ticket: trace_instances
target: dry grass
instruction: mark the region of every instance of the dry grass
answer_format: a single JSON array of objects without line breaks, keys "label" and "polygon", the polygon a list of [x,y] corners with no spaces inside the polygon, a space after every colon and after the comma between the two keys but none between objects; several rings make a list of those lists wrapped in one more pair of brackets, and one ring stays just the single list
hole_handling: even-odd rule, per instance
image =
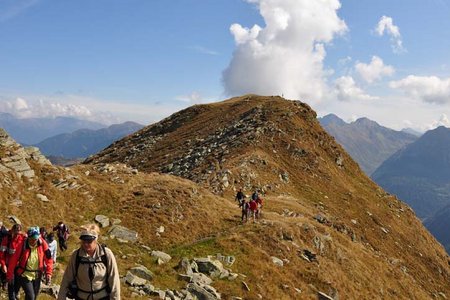
[{"label": "dry grass", "polygon": [[[36,224],[49,226],[63,218],[74,230],[80,225],[90,222],[97,213],[121,219],[123,225],[139,232],[139,242],[135,244],[119,244],[114,240],[105,241],[117,256],[121,274],[136,263],[144,264],[156,274],[153,285],[163,288],[179,288],[185,284],[177,280],[175,267],[183,257],[191,258],[219,253],[237,257],[231,271],[245,275],[234,281],[216,280],[213,285],[228,299],[232,296],[240,296],[246,299],[257,299],[259,293],[268,299],[316,299],[317,290],[327,293],[336,288],[341,299],[431,299],[440,291],[450,296],[448,257],[444,250],[424,228],[409,208],[393,196],[387,194],[366,177],[340,146],[322,130],[310,108],[274,97],[245,96],[219,103],[193,107],[177,114],[178,122],[170,122],[170,131],[153,152],[142,152],[142,156],[153,157],[147,164],[137,166],[148,172],[135,175],[119,166],[116,173],[101,174],[91,165],[82,165],[67,169],[58,168],[40,169],[37,165],[38,179],[31,183],[14,180],[14,188],[2,188],[0,203],[5,208],[4,215],[17,214],[26,225]],[[181,178],[152,172],[172,159],[186,155],[185,143],[195,131],[195,138],[205,138],[219,128],[231,123],[258,105],[262,108],[266,122],[281,130],[264,134],[236,149],[232,149],[219,168],[230,170],[230,186],[219,195],[211,194],[207,181],[197,183]],[[256,175],[245,192],[249,195],[251,186],[265,187],[264,222],[240,224],[240,211],[233,199],[236,188],[247,185],[239,174],[251,172]],[[84,189],[72,191],[59,191],[52,186],[51,181],[69,174],[78,176],[77,182],[85,185]],[[170,253],[173,259],[168,265],[158,266],[140,244]],[[308,262],[298,255],[305,249],[317,253],[317,262]],[[6,202],[19,196],[24,202],[23,208],[19,209],[9,206]],[[34,198],[37,191],[46,194],[52,202],[40,203]],[[271,262],[271,255],[288,261],[284,267],[278,267]],[[318,223],[313,217],[320,213],[328,219],[325,224]],[[280,180],[280,174],[285,171],[289,174],[289,184]],[[317,237],[323,240],[322,251],[316,248],[314,241]],[[291,149],[304,149],[304,156],[294,156]],[[162,225],[166,230],[159,238],[156,234],[156,228]],[[284,209],[297,213],[295,217],[282,216]],[[114,146],[120,161],[122,141]],[[251,290],[247,292],[243,290],[241,281],[247,282]],[[63,265],[67,260],[68,251],[59,259]],[[124,184],[112,182],[115,177],[123,178]],[[76,238],[72,238],[69,243],[73,249],[76,245]],[[87,191],[95,199],[90,201],[83,191]],[[130,292],[124,288],[124,298],[130,298]],[[343,166],[338,166],[336,160],[343,157]],[[127,147],[133,147],[132,140],[127,138]],[[303,290],[300,295],[294,288]]]}]

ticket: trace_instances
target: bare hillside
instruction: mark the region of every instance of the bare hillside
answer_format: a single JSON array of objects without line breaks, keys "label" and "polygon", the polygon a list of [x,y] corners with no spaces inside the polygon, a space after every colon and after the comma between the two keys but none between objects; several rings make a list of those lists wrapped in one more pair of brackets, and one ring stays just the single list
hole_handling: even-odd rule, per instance
[{"label": "bare hillside", "polygon": [[[309,106],[298,101],[289,101],[281,98],[247,95],[218,103],[193,106],[118,142],[88,160],[86,164],[67,169],[35,165],[37,177],[30,181],[9,181],[8,196],[0,196],[3,205],[7,205],[19,193],[26,206],[33,205],[37,209],[25,212],[8,205],[8,213],[15,213],[36,222],[49,207],[53,212],[48,221],[64,218],[74,226],[90,220],[98,213],[121,219],[124,225],[138,233],[138,243],[123,244],[111,239],[107,242],[118,255],[122,275],[135,263],[144,264],[155,273],[153,285],[168,289],[179,289],[183,284],[175,267],[181,259],[217,254],[232,255],[236,260],[231,269],[239,276],[234,280],[216,278],[212,284],[221,294],[223,300],[238,297],[250,299],[316,299],[319,291],[339,299],[439,299],[450,295],[448,257],[441,245],[427,232],[408,206],[385,192],[367,177],[336,142],[323,130]],[[240,186],[248,195],[256,187],[264,192],[263,218],[257,223],[240,224],[240,211],[232,198]],[[157,266],[140,245],[168,252],[174,259],[166,265]],[[80,189],[58,190],[58,179],[74,178],[68,175],[75,176]],[[50,202],[36,204],[35,194],[39,192],[47,192]],[[166,229],[161,235],[155,231],[162,225]],[[4,173],[5,178],[11,178],[12,174]],[[132,293],[124,288],[127,297]]]}]

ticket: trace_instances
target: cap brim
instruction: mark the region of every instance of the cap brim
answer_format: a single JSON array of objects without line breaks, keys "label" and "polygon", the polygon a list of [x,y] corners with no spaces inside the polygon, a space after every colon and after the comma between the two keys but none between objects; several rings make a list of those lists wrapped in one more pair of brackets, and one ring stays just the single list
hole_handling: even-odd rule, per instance
[{"label": "cap brim", "polygon": [[87,235],[83,235],[79,237],[80,240],[87,241],[92,241],[96,239],[96,237],[95,236]]}]

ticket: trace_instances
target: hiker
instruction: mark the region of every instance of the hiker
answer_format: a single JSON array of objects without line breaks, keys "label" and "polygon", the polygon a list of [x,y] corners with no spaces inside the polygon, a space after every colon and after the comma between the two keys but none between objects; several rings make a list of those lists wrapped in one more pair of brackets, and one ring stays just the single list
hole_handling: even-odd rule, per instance
[{"label": "hiker", "polygon": [[7,271],[7,278],[9,282],[15,279],[17,281],[16,284],[23,288],[25,295],[25,300],[36,300],[39,293],[42,277],[45,278],[46,283],[49,284],[51,280],[53,263],[48,246],[46,241],[41,238],[38,225],[29,228],[27,232],[27,238],[22,240],[17,253],[10,258],[9,267]]},{"label": "hiker", "polygon": [[46,228],[44,227],[40,227],[40,232],[41,238],[47,241],[47,233],[48,235]]},{"label": "hiker", "polygon": [[249,203],[244,200],[246,199],[242,199],[242,203],[241,201],[240,206],[242,211],[241,218],[242,223],[244,223],[248,221],[249,207]]},{"label": "hiker", "polygon": [[252,199],[249,204],[250,212],[253,218],[254,223],[256,221],[257,213],[258,206],[256,201]]},{"label": "hiker", "polygon": [[[4,226],[2,221],[0,221],[0,246],[3,239],[4,237],[6,240],[8,233],[8,231],[5,226]],[[4,271],[0,268],[0,282],[2,290],[5,290],[7,285],[6,274],[6,272],[2,272]],[[2,253],[0,248],[0,255]]]},{"label": "hiker", "polygon": [[[7,236],[2,239],[2,243],[0,247],[0,262],[2,271],[6,274],[8,274],[8,271],[14,272],[14,267],[12,264],[12,257],[15,256],[20,255],[23,242],[26,238],[26,235],[22,231],[22,224],[14,224],[11,229],[8,233]],[[20,286],[17,281],[17,276],[13,274],[9,279],[6,275],[8,294],[8,300],[16,300]]]},{"label": "hiker", "polygon": [[256,201],[259,196],[258,192],[260,191],[256,190],[255,190],[252,195],[251,198],[252,200]]},{"label": "hiker", "polygon": [[258,197],[255,202],[257,203],[256,219],[257,218],[258,220],[261,216],[261,213],[263,205],[263,200],[260,195],[259,197],[258,195]]},{"label": "hiker", "polygon": [[57,243],[54,237],[54,233],[52,232],[48,234],[47,237],[46,242],[47,240],[48,245],[51,255],[53,262],[53,269],[54,269],[56,265],[57,249]]},{"label": "hiker", "polygon": [[242,202],[243,202],[246,197],[242,191],[242,188],[240,188],[235,197],[235,200],[238,201],[238,202],[240,208]]},{"label": "hiker", "polygon": [[95,224],[91,224],[86,226],[80,235],[80,248],[71,255],[68,265],[64,273],[58,296],[58,300],[65,300],[68,293],[76,299],[87,300],[120,300],[120,282],[118,269],[115,257],[111,250],[105,246],[98,243],[99,227]]},{"label": "hiker", "polygon": [[61,221],[53,228],[53,231],[57,231],[58,241],[60,250],[63,252],[66,250],[67,250],[67,240],[70,233],[68,226]]}]

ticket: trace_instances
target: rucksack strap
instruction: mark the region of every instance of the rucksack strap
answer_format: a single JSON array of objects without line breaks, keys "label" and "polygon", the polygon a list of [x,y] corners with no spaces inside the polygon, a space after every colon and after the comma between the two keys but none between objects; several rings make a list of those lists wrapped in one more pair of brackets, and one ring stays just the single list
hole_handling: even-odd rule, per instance
[{"label": "rucksack strap", "polygon": [[108,293],[108,295],[111,291],[109,284],[108,277],[109,272],[108,267],[106,249],[106,245],[102,244],[100,244],[100,246],[103,251],[103,255],[100,256],[101,261],[95,260],[97,261],[92,261],[82,260],[82,256],[79,256],[80,248],[77,250],[76,255],[75,266],[74,279],[76,280],[78,273],[79,265],[82,264],[91,264],[102,263],[105,265],[106,271],[105,280],[106,278],[106,286],[103,288],[94,292],[86,291],[84,291],[78,288],[81,291],[87,293],[96,293],[102,290],[106,289]]}]

